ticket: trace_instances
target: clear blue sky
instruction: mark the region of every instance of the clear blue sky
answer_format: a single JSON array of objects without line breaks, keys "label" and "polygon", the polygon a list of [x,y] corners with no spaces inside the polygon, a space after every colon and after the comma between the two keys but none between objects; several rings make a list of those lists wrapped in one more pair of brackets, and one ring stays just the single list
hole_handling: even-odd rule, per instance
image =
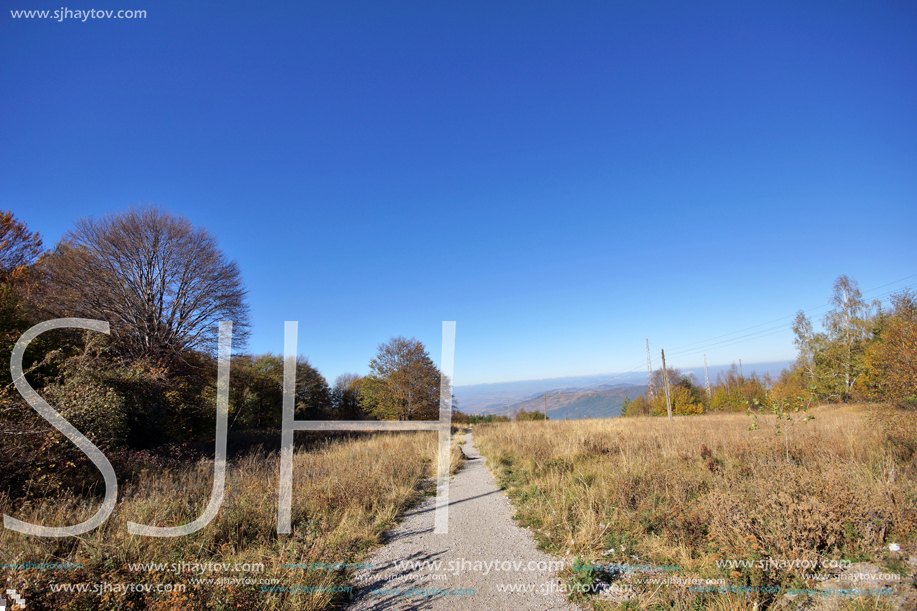
[{"label": "clear blue sky", "polygon": [[[917,11],[914,2],[393,2],[197,3],[94,0],[75,9],[145,9],[146,19],[13,19],[10,9],[61,9],[46,0],[8,0],[0,17],[0,202],[53,245],[77,217],[122,210],[133,203],[152,202],[209,228],[243,271],[253,316],[252,351],[282,351],[283,320],[300,321],[300,349],[330,380],[345,371],[364,373],[377,345],[394,335],[417,336],[439,361],[441,320],[457,320],[455,382],[463,384],[641,369],[646,337],[678,367],[746,361],[788,360],[794,355],[788,317],[827,302],[834,279],[842,272],[858,280],[865,291],[917,274]],[[915,276],[866,296],[917,283]],[[774,320],[775,324],[712,339]]]}]

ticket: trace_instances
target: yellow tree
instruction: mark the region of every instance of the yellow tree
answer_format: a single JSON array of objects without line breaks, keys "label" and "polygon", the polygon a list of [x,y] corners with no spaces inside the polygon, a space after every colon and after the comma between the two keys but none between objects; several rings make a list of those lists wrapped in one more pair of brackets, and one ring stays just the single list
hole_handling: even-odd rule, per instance
[{"label": "yellow tree", "polygon": [[400,420],[434,420],[438,417],[440,390],[440,372],[430,358],[422,343],[414,338],[408,339],[399,336],[390,339],[387,343],[379,345],[377,356],[370,361],[370,374],[363,378],[360,389],[360,403],[365,411],[379,419]]},{"label": "yellow tree", "polygon": [[781,403],[786,402],[792,402],[801,397],[808,399],[812,392],[806,387],[806,373],[802,366],[798,363],[788,369],[782,370],[777,380],[770,389],[770,397],[774,400]]},{"label": "yellow tree", "polygon": [[[39,258],[43,252],[42,242],[37,232],[30,232],[24,222],[17,221],[11,211],[0,213],[0,347],[8,359],[14,344],[24,331],[40,320],[35,320],[35,309],[30,298],[39,284],[40,276],[37,272]],[[0,396],[10,391],[12,382],[8,365],[0,373]],[[46,345],[48,340],[42,337],[32,349],[26,364],[31,364],[31,360],[42,345]]]},{"label": "yellow tree", "polygon": [[6,283],[22,277],[43,252],[42,242],[38,233],[29,231],[25,223],[16,220],[11,211],[0,213],[0,281]]},{"label": "yellow tree", "polygon": [[841,401],[849,401],[855,385],[860,384],[864,373],[864,352],[872,336],[875,319],[874,310],[878,308],[878,302],[868,303],[864,301],[857,282],[844,274],[835,280],[831,302],[835,307],[825,314],[823,321],[824,332],[814,332],[811,323],[800,310],[792,327],[796,336],[795,342],[799,350],[797,366],[805,372],[807,385],[813,386],[818,398]]},{"label": "yellow tree", "polygon": [[[681,385],[674,385],[670,393],[672,404],[672,411],[674,415],[697,415],[703,413],[703,405],[697,402],[696,398],[692,392],[687,388]],[[667,414],[667,408],[664,396],[659,393],[652,402],[652,408],[651,415],[655,415],[662,416]]]},{"label": "yellow tree", "polygon": [[867,347],[864,358],[866,371],[862,384],[857,387],[875,399],[885,399],[898,400],[917,396],[917,298],[909,289],[891,297],[893,307],[890,313],[881,316],[876,326],[876,339]]},{"label": "yellow tree", "polygon": [[643,416],[650,415],[652,404],[648,401],[644,395],[640,395],[632,401],[625,401],[623,408],[623,415],[627,417]]},{"label": "yellow tree", "polygon": [[825,315],[824,322],[830,343],[822,352],[823,368],[830,370],[836,381],[835,385],[840,388],[841,398],[845,401],[849,399],[854,386],[862,373],[861,357],[871,333],[872,308],[877,307],[879,303],[868,304],[864,301],[857,282],[845,275],[840,275],[835,282],[831,303],[836,307]]}]

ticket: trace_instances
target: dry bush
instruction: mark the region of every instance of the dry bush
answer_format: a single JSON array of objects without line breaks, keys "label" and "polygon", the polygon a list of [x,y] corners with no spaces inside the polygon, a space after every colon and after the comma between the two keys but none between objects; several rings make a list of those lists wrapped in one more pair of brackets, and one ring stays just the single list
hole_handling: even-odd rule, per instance
[{"label": "dry bush", "polygon": [[[634,555],[644,563],[679,565],[679,575],[718,579],[743,587],[800,584],[807,570],[764,570],[756,566],[734,570],[717,566],[716,560],[800,559],[882,559],[888,542],[917,543],[917,415],[875,406],[814,409],[815,420],[792,428],[788,463],[782,440],[771,430],[748,431],[752,420],[745,414],[719,414],[678,418],[673,422],[652,418],[494,424],[475,427],[476,441],[513,500],[518,520],[532,528],[544,548],[555,555],[586,558],[603,563],[635,563]],[[678,588],[665,588],[654,595],[656,602],[670,608],[710,607],[715,602]],[[765,605],[774,602],[766,597],[757,597]]]}]

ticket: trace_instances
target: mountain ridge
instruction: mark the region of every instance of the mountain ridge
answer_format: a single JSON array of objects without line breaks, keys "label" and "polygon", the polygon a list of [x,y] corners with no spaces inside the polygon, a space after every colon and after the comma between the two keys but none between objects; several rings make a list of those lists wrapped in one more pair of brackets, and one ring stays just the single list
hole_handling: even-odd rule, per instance
[{"label": "mountain ridge", "polygon": [[625,398],[634,399],[645,392],[646,385],[618,385],[614,388],[576,390],[572,391],[546,392],[509,405],[493,404],[486,406],[484,412],[499,415],[511,415],[518,410],[544,412],[546,407],[548,418],[552,420],[591,418],[608,418],[620,416]]}]

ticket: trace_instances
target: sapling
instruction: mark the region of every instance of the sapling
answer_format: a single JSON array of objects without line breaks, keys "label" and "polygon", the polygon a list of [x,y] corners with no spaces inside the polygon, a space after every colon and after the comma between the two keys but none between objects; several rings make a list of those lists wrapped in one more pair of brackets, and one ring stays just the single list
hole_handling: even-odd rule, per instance
[{"label": "sapling", "polygon": [[[753,401],[755,407],[759,408],[759,413],[752,413],[751,408],[746,399],[747,411],[754,419],[754,423],[748,430],[759,430],[759,422],[767,425],[774,429],[777,435],[783,435],[785,442],[786,459],[789,463],[789,429],[798,423],[806,423],[815,418],[807,413],[811,403],[811,398],[802,405],[803,401],[802,397],[797,397],[794,405],[789,404],[786,400],[774,401],[769,410],[760,404],[756,397]],[[767,416],[774,415],[774,422],[768,421]]]}]

